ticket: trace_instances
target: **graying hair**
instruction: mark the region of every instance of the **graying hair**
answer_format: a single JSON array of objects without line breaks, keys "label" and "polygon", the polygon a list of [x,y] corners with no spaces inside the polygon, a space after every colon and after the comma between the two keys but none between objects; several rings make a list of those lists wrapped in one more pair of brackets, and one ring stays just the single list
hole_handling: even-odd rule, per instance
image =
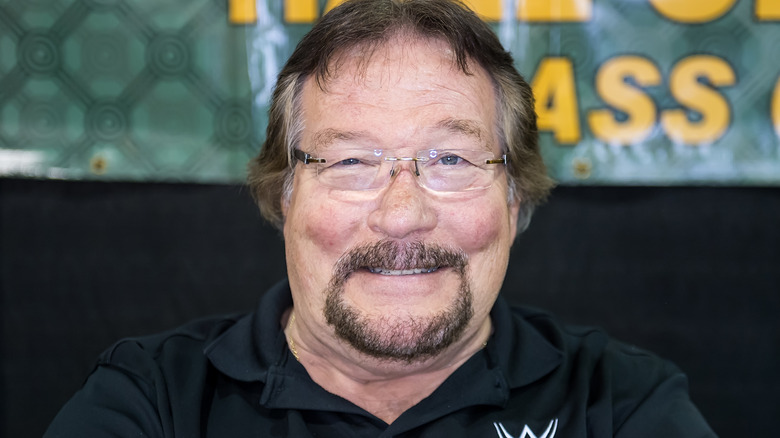
[{"label": "graying hair", "polygon": [[260,153],[249,165],[248,186],[264,217],[280,229],[283,225],[282,204],[291,194],[295,163],[292,152],[299,143],[303,125],[300,103],[303,82],[312,77],[323,91],[328,81],[337,72],[341,54],[354,49],[362,49],[363,63],[367,64],[375,50],[401,34],[445,41],[455,54],[454,64],[465,74],[471,75],[470,62],[484,68],[493,83],[498,104],[497,130],[502,152],[507,155],[508,203],[519,202],[518,230],[522,232],[528,225],[535,207],[546,199],[553,184],[547,173],[538,146],[538,136],[533,94],[530,87],[514,66],[513,60],[491,29],[463,4],[452,0],[349,0],[326,14],[300,42],[280,73],[272,98],[265,142]]}]

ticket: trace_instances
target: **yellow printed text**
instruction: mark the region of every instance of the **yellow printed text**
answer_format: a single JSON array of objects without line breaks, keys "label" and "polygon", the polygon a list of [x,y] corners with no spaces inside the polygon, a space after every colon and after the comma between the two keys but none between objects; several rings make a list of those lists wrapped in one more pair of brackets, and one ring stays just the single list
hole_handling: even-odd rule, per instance
[{"label": "yellow printed text", "polygon": [[[661,120],[664,131],[671,141],[688,145],[709,144],[722,137],[729,125],[731,117],[730,107],[726,99],[713,88],[734,85],[737,79],[731,65],[718,57],[702,55],[695,55],[684,59],[676,64],[670,75],[670,92],[683,107],[698,114],[697,121],[690,120],[685,109],[670,109],[663,112]],[[708,84],[703,84],[699,80],[704,80]]]},{"label": "yellow printed text", "polygon": [[[637,56],[621,56],[608,61],[601,66],[596,76],[596,90],[601,99],[613,109],[598,109],[589,111],[587,119],[592,133],[596,138],[609,144],[628,145],[641,142],[649,135],[656,122],[656,106],[653,100],[640,88],[661,85],[661,75],[657,67],[648,59]],[[615,109],[623,114],[625,118],[617,119]],[[627,79],[633,80],[633,84],[628,83]]]},{"label": "yellow printed text", "polygon": [[538,128],[543,131],[551,131],[556,141],[561,144],[576,144],[581,138],[581,133],[579,121],[579,113],[573,65],[570,59],[557,57],[550,57],[542,60],[531,83],[536,100],[536,107]]}]

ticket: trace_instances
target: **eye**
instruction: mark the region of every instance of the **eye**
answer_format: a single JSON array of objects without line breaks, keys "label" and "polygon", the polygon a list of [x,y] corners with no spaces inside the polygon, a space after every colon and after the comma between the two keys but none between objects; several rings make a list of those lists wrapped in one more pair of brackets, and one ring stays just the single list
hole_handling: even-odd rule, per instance
[{"label": "eye", "polygon": [[356,158],[349,158],[342,160],[336,164],[347,166],[361,164],[361,160],[360,160]]},{"label": "eye", "polygon": [[438,159],[437,162],[438,162],[444,165],[455,165],[462,164],[466,160],[459,156],[455,155],[447,155]]},{"label": "eye", "polygon": [[329,165],[326,168],[341,171],[347,171],[351,172],[362,171],[375,167],[377,165],[376,160],[371,157],[364,154],[351,154],[342,154],[339,156],[334,157],[328,161]]}]

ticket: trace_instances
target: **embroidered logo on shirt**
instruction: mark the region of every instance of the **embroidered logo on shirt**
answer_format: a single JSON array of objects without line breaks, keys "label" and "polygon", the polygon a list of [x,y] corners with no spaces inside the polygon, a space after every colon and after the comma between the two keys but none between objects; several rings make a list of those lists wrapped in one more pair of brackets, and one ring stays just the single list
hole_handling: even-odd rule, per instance
[{"label": "embroidered logo on shirt", "polygon": [[[556,417],[555,419],[551,420],[547,428],[543,434],[537,436],[529,427],[526,423],[521,434],[516,438],[554,438],[557,430],[558,420]],[[494,426],[496,429],[499,438],[514,438],[506,429],[501,422],[495,423],[494,421]]]}]

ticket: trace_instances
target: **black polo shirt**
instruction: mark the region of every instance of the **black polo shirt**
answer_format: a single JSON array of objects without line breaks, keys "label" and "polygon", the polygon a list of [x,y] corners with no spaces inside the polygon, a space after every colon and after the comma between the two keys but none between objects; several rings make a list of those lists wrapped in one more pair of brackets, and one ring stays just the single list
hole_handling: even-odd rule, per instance
[{"label": "black polo shirt", "polygon": [[104,353],[85,384],[63,408],[48,429],[46,437],[440,437],[561,438],[584,437],[715,437],[687,395],[687,379],[675,366],[643,351],[612,341],[597,329],[564,327],[545,313],[524,309],[511,309],[500,297],[491,313],[495,331],[487,346],[456,370],[434,393],[408,410],[390,425],[348,401],[319,387],[289,352],[280,321],[283,311],[292,305],[288,284],[284,282],[271,289],[262,299],[256,312],[245,316],[205,319],[159,335],[122,340]]}]

